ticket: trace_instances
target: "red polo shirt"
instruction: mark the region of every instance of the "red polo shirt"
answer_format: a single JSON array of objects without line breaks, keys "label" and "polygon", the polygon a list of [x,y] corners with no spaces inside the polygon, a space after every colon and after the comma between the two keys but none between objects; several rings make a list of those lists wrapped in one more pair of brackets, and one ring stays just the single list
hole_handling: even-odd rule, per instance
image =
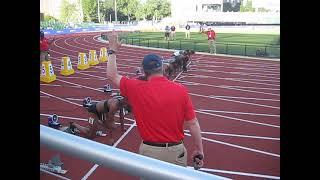
[{"label": "red polo shirt", "polygon": [[129,103],[132,107],[133,114],[137,123],[139,133],[144,141],[155,142],[178,142],[184,138],[183,125],[185,120],[187,121],[195,118],[195,114],[192,103],[188,94],[187,90],[183,85],[170,81],[165,77],[154,77],[146,81],[134,79],[129,79],[123,76],[120,81],[120,91],[122,95],[127,97]]},{"label": "red polo shirt", "polygon": [[48,51],[49,47],[48,39],[46,38],[42,38],[44,39],[40,40],[40,51]]},{"label": "red polo shirt", "polygon": [[208,40],[213,39],[214,41],[215,37],[215,32],[213,31],[209,31],[208,33],[207,31],[208,39]]}]

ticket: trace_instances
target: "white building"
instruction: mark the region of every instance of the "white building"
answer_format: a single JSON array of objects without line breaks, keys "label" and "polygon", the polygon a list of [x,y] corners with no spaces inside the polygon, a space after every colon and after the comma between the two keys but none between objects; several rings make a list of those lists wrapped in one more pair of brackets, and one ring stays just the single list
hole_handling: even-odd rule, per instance
[{"label": "white building", "polygon": [[[280,12],[275,10],[280,10],[280,0],[252,0],[253,7],[256,8],[263,7],[267,9],[272,9],[273,11],[269,13],[247,12],[243,13],[237,12],[223,12],[223,3],[230,3],[234,5],[241,2],[238,0],[196,0],[198,1],[190,0],[171,0],[171,21],[175,23],[182,24],[188,22],[235,22],[258,23],[265,23],[276,24],[280,23]],[[247,0],[243,0],[242,3],[246,3]]]}]

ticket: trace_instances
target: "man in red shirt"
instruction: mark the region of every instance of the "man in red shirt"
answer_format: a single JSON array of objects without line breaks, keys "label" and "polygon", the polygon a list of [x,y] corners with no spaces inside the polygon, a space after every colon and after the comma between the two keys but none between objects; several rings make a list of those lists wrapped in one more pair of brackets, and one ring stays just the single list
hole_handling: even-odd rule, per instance
[{"label": "man in red shirt", "polygon": [[174,25],[172,25],[170,29],[171,29],[171,40],[175,40],[175,31],[176,29]]},{"label": "man in red shirt", "polygon": [[210,28],[209,28],[207,32],[206,33],[208,37],[209,52],[212,53],[216,54],[216,47],[215,43],[216,35],[214,30]]},{"label": "man in red shirt", "polygon": [[[159,55],[149,54],[145,56],[142,62],[143,69],[146,79],[144,80],[134,79],[130,79],[119,74],[117,70],[116,59],[116,55],[118,48],[122,45],[118,42],[118,34],[114,31],[108,35],[110,49],[108,51],[109,57],[107,65],[107,76],[116,86],[120,87],[121,94],[127,98],[130,105],[137,124],[138,130],[142,140],[139,150],[140,154],[168,162],[183,166],[187,166],[187,151],[183,143],[184,135],[184,127],[189,128],[194,144],[194,148],[192,156],[196,161],[196,167],[203,167],[203,149],[200,126],[196,117],[191,100],[188,94],[188,90],[182,85],[169,80],[163,76],[162,59]],[[202,158],[195,158],[200,155]]]},{"label": "man in red shirt", "polygon": [[44,36],[44,32],[42,31],[40,31],[40,64],[41,66],[41,62],[45,60],[48,61],[49,59],[49,46],[54,40],[54,39],[50,41],[46,38]]}]

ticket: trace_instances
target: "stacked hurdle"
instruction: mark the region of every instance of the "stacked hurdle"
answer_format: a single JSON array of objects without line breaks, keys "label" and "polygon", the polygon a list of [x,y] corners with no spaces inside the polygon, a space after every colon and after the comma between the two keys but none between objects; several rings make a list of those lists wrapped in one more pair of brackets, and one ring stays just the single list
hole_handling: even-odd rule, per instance
[{"label": "stacked hurdle", "polygon": [[[85,70],[93,66],[103,62],[108,62],[107,49],[106,47],[101,47],[99,53],[99,57],[98,59],[96,50],[89,50],[89,58],[87,58],[87,54],[82,52],[79,52],[78,57],[77,69],[81,70]],[[43,61],[41,65],[40,82],[50,83],[56,80],[56,76],[54,72],[53,66],[51,62],[52,61]],[[72,64],[70,57],[65,56],[67,57],[62,57],[61,64],[60,74],[64,76],[68,76],[74,74],[75,70],[73,69]]]},{"label": "stacked hurdle", "polygon": [[90,50],[89,53],[89,62],[90,66],[96,65],[100,63],[99,62],[97,58],[96,50]]},{"label": "stacked hurdle", "polygon": [[73,74],[74,74],[74,69],[72,67],[71,61],[69,57],[62,57],[61,65],[61,69],[60,74],[66,76]]},{"label": "stacked hurdle", "polygon": [[80,70],[84,70],[89,68],[90,66],[85,53],[81,53],[81,51],[78,56],[78,63],[77,68]]},{"label": "stacked hurdle", "polygon": [[40,77],[40,81],[47,83],[48,83],[52,82],[56,80],[56,75],[54,73],[53,67],[51,63],[51,61],[43,61],[42,64],[41,72]]},{"label": "stacked hurdle", "polygon": [[107,48],[103,47],[104,48],[100,48],[100,52],[99,61],[102,62],[106,62],[108,60],[107,55]]}]

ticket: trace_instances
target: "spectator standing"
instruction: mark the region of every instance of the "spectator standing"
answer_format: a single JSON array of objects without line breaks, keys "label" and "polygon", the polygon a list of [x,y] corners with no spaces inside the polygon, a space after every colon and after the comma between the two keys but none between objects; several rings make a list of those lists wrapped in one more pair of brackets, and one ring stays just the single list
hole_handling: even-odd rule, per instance
[{"label": "spectator standing", "polygon": [[167,26],[165,28],[165,40],[169,40],[170,32],[170,28],[171,27]]},{"label": "spectator standing", "polygon": [[207,32],[206,33],[208,38],[209,52],[209,53],[213,54],[212,53],[216,54],[216,39],[215,41],[216,37],[216,34],[214,30],[210,28],[209,28]]},{"label": "spectator standing", "polygon": [[175,40],[175,31],[176,29],[174,25],[172,25],[171,28],[171,40]]},{"label": "spectator standing", "polygon": [[186,29],[185,36],[186,39],[190,39],[190,26],[188,23],[185,28]]}]

